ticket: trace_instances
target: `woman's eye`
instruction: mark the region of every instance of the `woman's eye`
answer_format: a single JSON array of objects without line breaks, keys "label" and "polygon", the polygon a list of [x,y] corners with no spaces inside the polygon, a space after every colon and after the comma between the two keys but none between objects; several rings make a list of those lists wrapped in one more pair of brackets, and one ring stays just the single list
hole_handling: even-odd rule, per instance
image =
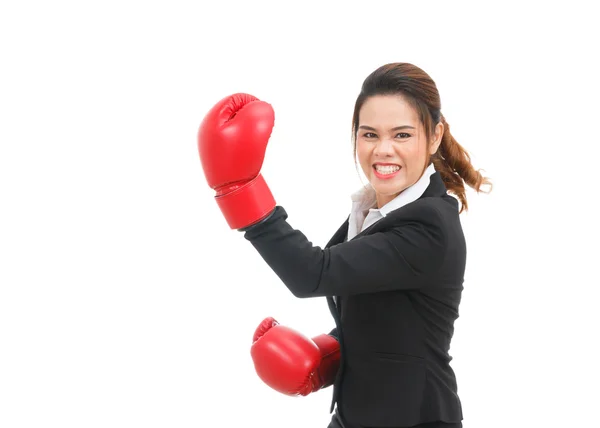
[{"label": "woman's eye", "polygon": [[377,136],[374,133],[368,132],[363,135],[366,138],[374,138]]},{"label": "woman's eye", "polygon": [[407,133],[398,133],[396,136],[396,138],[409,138],[411,135]]}]

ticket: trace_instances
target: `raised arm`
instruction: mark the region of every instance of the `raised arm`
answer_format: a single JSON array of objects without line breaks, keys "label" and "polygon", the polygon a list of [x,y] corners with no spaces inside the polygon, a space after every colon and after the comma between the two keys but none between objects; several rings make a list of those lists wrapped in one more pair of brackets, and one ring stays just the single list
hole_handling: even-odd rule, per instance
[{"label": "raised arm", "polygon": [[405,216],[393,228],[361,237],[324,249],[312,244],[302,232],[291,227],[287,220],[287,214],[283,207],[277,206],[273,214],[262,222],[253,226],[245,231],[245,238],[249,240],[266,262],[296,297],[339,296],[402,289],[415,289],[421,287],[426,274],[433,272],[441,265],[445,254],[446,238],[439,212],[433,207],[422,204],[418,208],[408,209]]}]

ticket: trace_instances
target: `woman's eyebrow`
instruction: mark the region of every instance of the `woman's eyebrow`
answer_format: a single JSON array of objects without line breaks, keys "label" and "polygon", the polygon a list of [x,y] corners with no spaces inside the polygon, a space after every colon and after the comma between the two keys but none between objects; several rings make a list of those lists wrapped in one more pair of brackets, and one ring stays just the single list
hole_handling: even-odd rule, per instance
[{"label": "woman's eyebrow", "polygon": [[[405,129],[416,129],[415,127],[408,125],[401,125],[403,126],[398,126],[391,129],[391,131],[395,131]],[[366,125],[363,125],[359,126],[359,129],[362,129],[375,131],[376,129],[372,127]]]}]

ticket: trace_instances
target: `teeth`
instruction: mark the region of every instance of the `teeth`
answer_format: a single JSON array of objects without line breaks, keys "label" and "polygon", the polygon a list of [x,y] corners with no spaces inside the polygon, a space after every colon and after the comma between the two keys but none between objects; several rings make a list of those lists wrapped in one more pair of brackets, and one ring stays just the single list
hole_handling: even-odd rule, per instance
[{"label": "teeth", "polygon": [[378,172],[382,174],[390,174],[395,172],[399,170],[401,168],[400,167],[396,165],[392,166],[386,166],[376,165],[375,167],[377,171]]}]

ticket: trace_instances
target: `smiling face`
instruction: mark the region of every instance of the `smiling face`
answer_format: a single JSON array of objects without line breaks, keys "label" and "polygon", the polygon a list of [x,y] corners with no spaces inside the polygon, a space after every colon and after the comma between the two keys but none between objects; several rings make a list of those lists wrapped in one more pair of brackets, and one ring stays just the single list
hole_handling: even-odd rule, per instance
[{"label": "smiling face", "polygon": [[418,181],[427,167],[430,155],[437,151],[443,132],[443,124],[437,123],[432,140],[432,144],[428,144],[423,126],[414,108],[401,95],[377,95],[367,99],[361,107],[359,115],[358,132],[356,138],[356,149],[359,162],[365,175],[376,192],[377,198],[377,207],[380,208],[406,189]]}]

